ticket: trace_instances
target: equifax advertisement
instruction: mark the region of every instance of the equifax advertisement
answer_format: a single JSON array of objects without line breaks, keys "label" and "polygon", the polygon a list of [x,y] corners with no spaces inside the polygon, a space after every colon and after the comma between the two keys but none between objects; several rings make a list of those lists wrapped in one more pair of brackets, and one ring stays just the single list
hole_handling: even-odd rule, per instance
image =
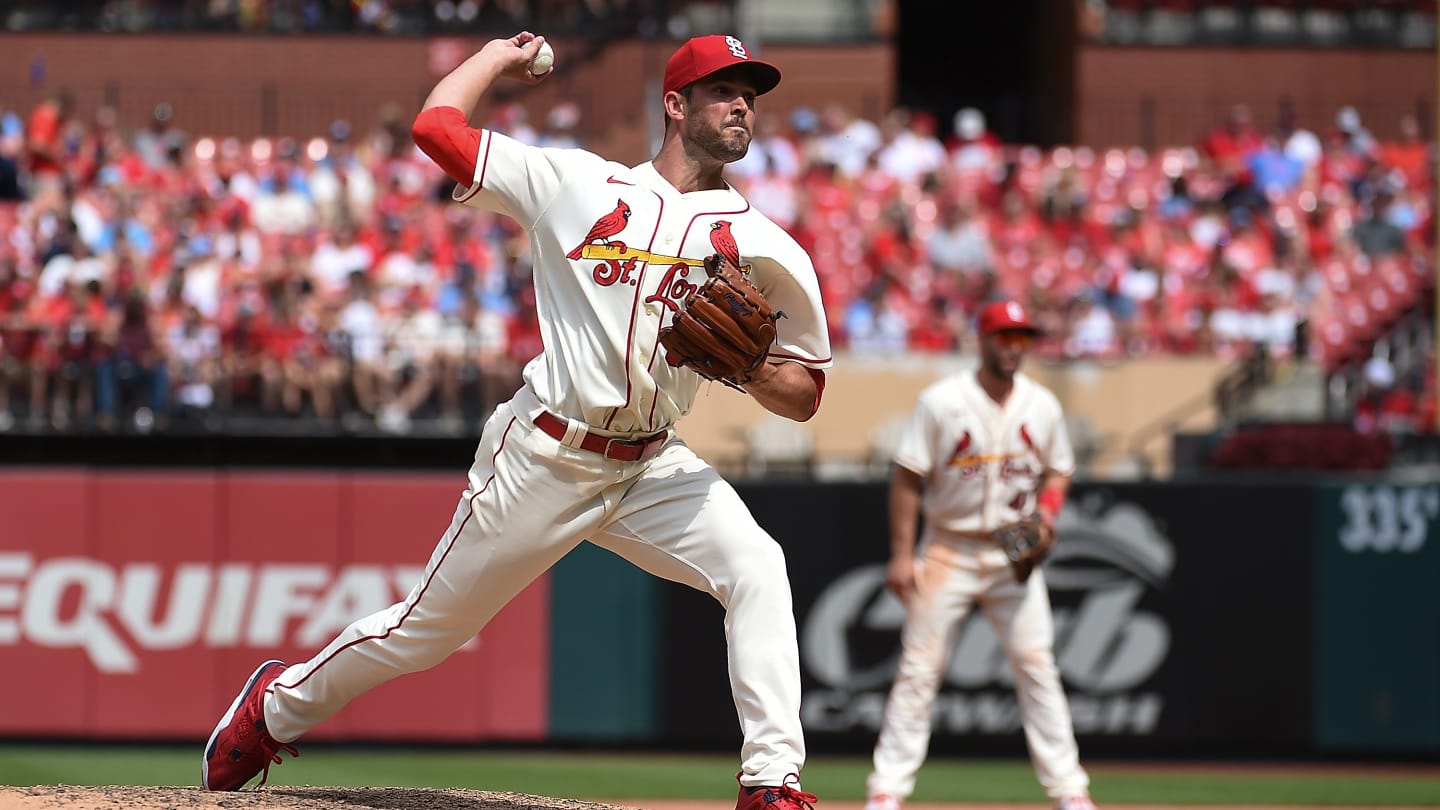
[{"label": "equifax advertisement", "polygon": [[[203,740],[258,662],[274,657],[291,663],[309,658],[352,621],[404,599],[421,577],[429,555],[449,524],[465,485],[464,475],[205,471],[13,470],[0,473],[0,654],[9,684],[26,686],[0,691],[0,736]],[[546,733],[549,680],[549,580],[543,576],[506,607],[481,633],[437,667],[383,684],[307,735],[307,739],[465,741],[542,739]]]}]

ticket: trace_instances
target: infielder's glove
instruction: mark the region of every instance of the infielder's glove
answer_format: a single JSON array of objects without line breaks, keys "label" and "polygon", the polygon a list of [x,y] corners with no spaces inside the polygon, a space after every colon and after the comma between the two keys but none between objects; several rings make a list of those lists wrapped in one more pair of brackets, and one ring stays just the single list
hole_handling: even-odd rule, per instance
[{"label": "infielder's glove", "polygon": [[1045,559],[1054,543],[1054,532],[1038,514],[1032,514],[1026,518],[1000,527],[992,533],[993,539],[1005,552],[1017,581],[1022,583],[1026,581],[1035,567]]},{"label": "infielder's glove", "polygon": [[736,388],[750,381],[753,373],[764,361],[776,336],[775,322],[783,313],[774,312],[759,289],[746,274],[718,253],[704,259],[708,279],[687,297],[681,310],[675,314],[671,324],[660,331],[659,340],[666,349],[668,365],[688,367],[707,380],[717,380]]}]

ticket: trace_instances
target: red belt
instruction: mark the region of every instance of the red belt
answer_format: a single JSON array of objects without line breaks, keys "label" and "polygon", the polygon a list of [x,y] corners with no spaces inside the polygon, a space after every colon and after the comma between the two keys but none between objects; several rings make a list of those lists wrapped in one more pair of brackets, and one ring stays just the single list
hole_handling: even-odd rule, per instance
[{"label": "red belt", "polygon": [[[626,440],[610,438],[587,432],[580,442],[580,449],[598,454],[613,460],[628,461],[637,461],[646,459],[654,455],[669,437],[668,431],[663,431],[646,438],[635,440]],[[563,443],[568,427],[565,421],[547,411],[542,411],[534,420],[534,425],[551,437]]]}]

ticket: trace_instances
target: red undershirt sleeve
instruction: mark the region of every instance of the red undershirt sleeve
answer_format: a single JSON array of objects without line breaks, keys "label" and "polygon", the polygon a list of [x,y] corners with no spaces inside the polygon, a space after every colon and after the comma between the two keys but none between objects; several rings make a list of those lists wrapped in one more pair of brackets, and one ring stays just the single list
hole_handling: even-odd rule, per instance
[{"label": "red undershirt sleeve", "polygon": [[816,384],[816,395],[812,409],[811,416],[818,412],[825,387],[826,381],[826,376],[823,370],[807,368],[806,369]]},{"label": "red undershirt sleeve", "polygon": [[470,126],[464,113],[457,108],[448,106],[439,106],[424,110],[418,115],[412,127],[412,136],[416,145],[457,183],[468,187],[473,184],[479,148],[482,137],[481,131]]}]

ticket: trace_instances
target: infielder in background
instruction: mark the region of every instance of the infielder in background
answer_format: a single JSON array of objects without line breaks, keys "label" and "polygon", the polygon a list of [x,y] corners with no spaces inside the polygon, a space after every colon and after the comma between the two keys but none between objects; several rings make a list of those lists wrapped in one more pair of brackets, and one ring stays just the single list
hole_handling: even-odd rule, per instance
[{"label": "infielder in background", "polygon": [[[978,316],[980,366],[936,382],[922,393],[898,447],[889,494],[890,558],[885,579],[907,607],[898,672],[889,696],[867,786],[867,810],[898,810],[912,792],[930,741],[933,705],[961,623],[973,607],[980,607],[996,631],[1013,671],[1026,740],[1039,780],[1059,810],[1094,810],[1088,795],[1088,776],[1080,765],[1069,709],[1053,654],[1053,619],[1043,575],[1038,568],[1022,582],[992,533],[1037,511],[1049,543],[1073,473],[1073,455],[1057,397],[1018,370],[1036,331],[1018,302],[987,303]],[[922,513],[925,531],[917,549],[916,538]]]},{"label": "infielder in background", "polygon": [[723,167],[745,155],[753,131],[756,97],[778,85],[779,69],[753,58],[733,36],[698,37],[681,46],[668,62],[663,82],[664,139],[653,161],[632,168],[578,149],[540,149],[467,123],[468,114],[501,76],[532,84],[549,76],[528,71],[544,39],[526,32],[490,42],[436,85],[412,127],[416,144],[456,181],[455,200],[511,216],[529,232],[544,350],[525,367],[522,388],[487,420],[463,496],[420,581],[402,602],[353,623],[310,660],[288,666],[273,660],[256,669],[216,727],[204,753],[203,784],[211,790],[236,790],[280,760],[279,752],[361,694],[393,678],[434,666],[477,634],[504,605],[583,540],[604,547],[657,576],[708,592],[724,606],[730,680],[743,734],[738,807],[744,810],[796,810],[816,799],[798,788],[805,752],[800,721],[799,656],[785,556],[728,483],[675,435],[672,425],[691,408],[703,379],[661,341],[706,277],[712,255],[748,265],[754,282],[783,317],[773,324],[774,342],[739,379],[726,379],[772,412],[803,422],[817,412],[830,359],[827,327],[812,261],[792,238],[752,207],[722,178]]}]

